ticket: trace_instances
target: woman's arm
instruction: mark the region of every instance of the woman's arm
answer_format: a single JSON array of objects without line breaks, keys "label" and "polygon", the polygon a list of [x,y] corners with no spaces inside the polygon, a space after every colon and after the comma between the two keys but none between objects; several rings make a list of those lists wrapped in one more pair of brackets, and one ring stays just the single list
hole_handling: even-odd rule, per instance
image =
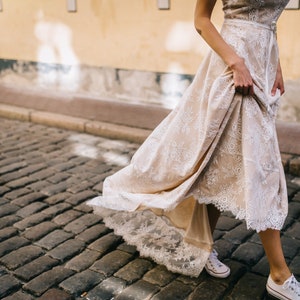
[{"label": "woman's arm", "polygon": [[211,21],[211,17],[214,6],[215,6],[216,0],[197,0],[194,18],[195,27],[197,31],[214,51],[216,52],[233,71],[233,77],[234,83],[236,90],[244,95],[253,95],[253,81],[250,72],[245,64],[244,59],[237,55],[233,48],[226,43],[214,26]]}]

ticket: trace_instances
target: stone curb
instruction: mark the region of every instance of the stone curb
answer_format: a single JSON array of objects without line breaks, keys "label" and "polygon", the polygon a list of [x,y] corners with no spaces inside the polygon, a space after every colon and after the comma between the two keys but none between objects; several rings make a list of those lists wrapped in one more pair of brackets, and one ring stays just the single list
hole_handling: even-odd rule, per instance
[{"label": "stone curb", "polygon": [[70,130],[116,139],[120,139],[136,143],[142,143],[152,131],[150,130],[137,128],[97,121],[92,121],[80,118],[68,116],[60,114],[40,111],[4,104],[0,104],[0,117],[17,120],[31,122],[44,125]]},{"label": "stone curb", "polygon": [[[0,104],[0,117],[17,120],[31,122],[38,124],[85,133],[104,137],[114,139],[119,139],[141,144],[151,132],[151,130],[136,128],[104,122],[87,120],[87,119],[80,118],[54,113],[46,112],[9,105],[4,104]],[[287,153],[283,148],[282,155],[282,161],[285,172],[295,176],[300,176],[300,158],[298,155]],[[290,144],[296,140],[290,138],[289,140],[285,142]]]}]

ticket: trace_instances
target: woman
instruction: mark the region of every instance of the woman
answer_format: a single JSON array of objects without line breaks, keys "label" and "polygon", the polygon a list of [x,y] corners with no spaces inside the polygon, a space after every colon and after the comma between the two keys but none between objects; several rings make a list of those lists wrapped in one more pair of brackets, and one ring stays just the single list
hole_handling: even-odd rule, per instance
[{"label": "woman", "polygon": [[198,0],[195,12],[195,27],[212,49],[201,65],[191,85],[187,90],[179,104],[153,132],[135,154],[129,165],[104,181],[103,197],[98,197],[88,202],[95,207],[95,212],[104,216],[104,222],[129,243],[135,245],[142,255],[149,256],[172,271],[197,277],[204,267],[212,276],[225,278],[230,274],[229,268],[217,259],[217,253],[212,248],[212,234],[221,211],[229,210],[239,219],[245,219],[248,228],[259,232],[270,266],[270,274],[267,284],[268,292],[279,299],[300,299],[300,286],[287,267],[283,254],[280,239],[280,232],[287,214],[288,206],[285,181],[275,129],[275,118],[280,94],[284,93],[284,88],[276,41],[276,21],[289,0],[223,0],[225,19],[221,32],[217,31],[211,21],[211,16],[216,0]]}]

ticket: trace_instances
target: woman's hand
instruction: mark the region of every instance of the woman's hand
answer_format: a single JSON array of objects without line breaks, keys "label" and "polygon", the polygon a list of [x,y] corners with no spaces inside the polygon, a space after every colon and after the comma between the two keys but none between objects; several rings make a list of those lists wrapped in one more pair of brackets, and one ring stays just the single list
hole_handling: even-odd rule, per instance
[{"label": "woman's hand", "polygon": [[253,96],[254,94],[253,84],[253,80],[249,70],[245,64],[244,59],[240,58],[237,62],[230,66],[233,72],[233,78],[236,91],[237,92],[242,94],[243,95],[248,95]]},{"label": "woman's hand", "polygon": [[276,90],[279,89],[280,91],[281,96],[285,91],[284,87],[284,83],[282,73],[280,62],[278,62],[278,64],[276,74],[275,81],[272,88],[271,93],[272,97],[273,96],[276,94]]}]

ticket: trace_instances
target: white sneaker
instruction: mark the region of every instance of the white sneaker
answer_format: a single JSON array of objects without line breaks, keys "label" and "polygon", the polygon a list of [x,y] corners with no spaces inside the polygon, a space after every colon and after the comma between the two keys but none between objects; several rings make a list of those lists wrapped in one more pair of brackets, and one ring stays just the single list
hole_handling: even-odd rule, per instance
[{"label": "white sneaker", "polygon": [[218,260],[217,255],[218,257],[218,253],[213,249],[206,263],[205,268],[208,274],[209,274],[214,277],[221,278],[225,278],[229,276],[230,274],[230,268]]},{"label": "white sneaker", "polygon": [[272,279],[270,275],[269,276],[267,282],[266,288],[269,294],[278,299],[287,300],[300,300],[300,284],[292,274],[291,277],[290,277],[281,285],[276,284]]}]

